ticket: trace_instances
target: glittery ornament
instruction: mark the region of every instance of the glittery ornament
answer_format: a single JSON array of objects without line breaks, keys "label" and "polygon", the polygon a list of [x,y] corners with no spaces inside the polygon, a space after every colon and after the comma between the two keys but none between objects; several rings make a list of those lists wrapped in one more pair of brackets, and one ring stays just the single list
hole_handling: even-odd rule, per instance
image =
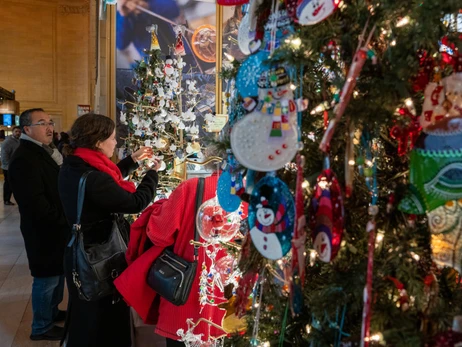
[{"label": "glittery ornament", "polygon": [[295,219],[295,209],[293,197],[285,183],[276,177],[266,176],[258,182],[253,191],[250,199],[249,210],[249,220],[250,234],[254,245],[261,254],[265,257],[272,260],[279,259],[288,253],[291,248],[291,244]]},{"label": "glittery ornament", "polygon": [[340,248],[343,231],[344,213],[342,195],[340,186],[336,177],[331,169],[326,169],[318,176],[316,185],[314,189],[314,194],[311,200],[309,211],[310,218],[309,225],[312,232],[313,243],[320,259],[324,262],[330,262],[335,258]]},{"label": "glittery ornament", "polygon": [[243,98],[250,97],[254,97],[258,95],[258,81],[262,72],[268,70],[270,67],[263,63],[269,58],[269,52],[264,51],[260,51],[250,56],[243,62],[239,68],[238,73],[236,79],[236,87],[239,93]]}]

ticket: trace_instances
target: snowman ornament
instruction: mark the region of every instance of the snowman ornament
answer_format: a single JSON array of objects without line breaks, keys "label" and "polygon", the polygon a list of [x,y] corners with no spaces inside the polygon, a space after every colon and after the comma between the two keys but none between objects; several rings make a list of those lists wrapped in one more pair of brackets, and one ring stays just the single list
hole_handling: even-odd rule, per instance
[{"label": "snowman ornament", "polygon": [[250,235],[253,243],[257,250],[267,259],[276,260],[281,258],[287,254],[291,248],[295,215],[294,201],[287,186],[278,178],[268,176],[259,181],[252,194],[249,209],[249,217]]},{"label": "snowman ornament", "polygon": [[329,16],[335,11],[338,6],[340,2],[339,0],[303,0],[299,2],[297,10],[297,15],[299,24],[304,25],[313,25],[318,23],[325,19]]},{"label": "snowman ornament", "polygon": [[173,62],[172,58],[169,56],[167,56],[167,58],[165,62],[164,70],[166,75],[169,76],[173,75],[174,71]]},{"label": "snowman ornament", "polygon": [[266,172],[274,171],[282,168],[293,159],[298,149],[298,138],[297,111],[303,111],[302,107],[298,107],[298,101],[294,100],[293,92],[290,87],[290,80],[289,75],[285,67],[280,66],[269,69],[262,74],[258,81],[258,104],[255,110],[236,123],[231,131],[231,146],[234,154],[238,161],[244,166],[255,171]]}]

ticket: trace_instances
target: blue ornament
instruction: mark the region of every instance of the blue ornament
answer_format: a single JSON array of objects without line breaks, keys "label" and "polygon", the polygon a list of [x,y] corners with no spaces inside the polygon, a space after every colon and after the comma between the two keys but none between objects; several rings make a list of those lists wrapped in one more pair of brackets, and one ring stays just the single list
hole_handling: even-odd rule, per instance
[{"label": "blue ornament", "polygon": [[290,251],[295,219],[295,207],[293,198],[287,185],[277,177],[266,176],[258,182],[253,191],[250,200],[248,221],[249,219],[250,234],[254,245],[261,254],[266,258],[273,260],[280,259]]},{"label": "blue ornament", "polygon": [[269,70],[269,66],[263,63],[269,58],[269,52],[264,51],[260,51],[250,56],[241,64],[236,79],[236,87],[239,93],[243,98],[250,97],[254,97],[258,96],[258,87],[257,83],[263,71]]},{"label": "blue ornament", "polygon": [[239,208],[241,203],[241,199],[236,195],[231,193],[233,181],[232,180],[232,176],[227,170],[220,175],[217,185],[217,195],[218,201],[220,205],[225,211],[230,212],[234,212]]}]

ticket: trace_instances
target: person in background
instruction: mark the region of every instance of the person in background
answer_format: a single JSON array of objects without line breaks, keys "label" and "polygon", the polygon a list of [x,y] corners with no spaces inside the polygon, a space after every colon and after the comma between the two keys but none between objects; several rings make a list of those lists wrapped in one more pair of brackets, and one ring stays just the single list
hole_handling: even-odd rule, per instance
[{"label": "person in background", "polygon": [[60,141],[60,134],[57,132],[53,131],[53,139],[52,144],[53,144],[56,149]]},{"label": "person in background", "polygon": [[159,44],[163,52],[169,52],[169,45],[175,42],[175,34],[170,24],[141,11],[137,6],[141,7],[154,12],[170,20],[174,21],[180,16],[180,10],[175,0],[119,0],[117,4],[117,34],[116,41],[117,49],[124,51],[132,42],[140,55],[144,56],[144,49],[149,50],[151,41],[151,34],[147,32],[146,27],[154,24],[158,25],[157,35],[159,40]]},{"label": "person in background", "polygon": [[21,232],[23,236],[31,273],[33,277],[32,294],[32,306],[33,314],[31,340],[61,340],[64,329],[53,323],[65,320],[66,312],[58,310],[58,305],[63,300],[64,282],[63,256],[70,229],[65,218],[63,208],[59,197],[58,188],[59,159],[50,146],[53,140],[53,133],[54,123],[48,114],[41,108],[25,110],[20,116],[20,127],[22,131],[20,138],[20,145],[11,158],[8,171],[8,176],[15,199],[19,207]]},{"label": "person in background", "polygon": [[65,132],[61,132],[60,135],[60,142],[59,142],[57,147],[58,151],[62,154],[62,152],[64,145],[69,144],[69,135]]},{"label": "person in background", "polygon": [[19,140],[21,133],[20,127],[15,126],[12,130],[12,135],[6,138],[1,147],[1,166],[4,174],[3,197],[4,205],[16,205],[11,201],[12,191],[9,183],[8,174],[8,169],[9,163],[13,154],[19,146]]},{"label": "person in background", "polygon": [[[153,156],[151,148],[143,147],[117,164],[111,161],[116,145],[115,124],[110,118],[96,114],[88,114],[78,117],[70,131],[70,144],[64,146],[65,159],[59,177],[59,192],[69,225],[76,222],[78,189],[81,177],[85,172],[92,171],[87,178],[81,220],[82,224],[97,224],[101,227],[93,229],[95,233],[84,235],[84,243],[102,243],[107,239],[112,223],[112,214],[136,214],[145,209],[155,196],[158,179],[157,170],[160,162],[153,158],[154,166],[148,170],[140,184],[136,188],[134,183],[123,179],[139,166],[137,162]],[[65,271],[69,295],[68,317],[65,327],[65,347],[93,347],[108,346],[131,347],[129,308],[123,300],[114,300],[112,295],[90,302],[79,299],[78,292],[72,278],[72,268],[66,264],[72,264],[72,252],[65,252]]]},{"label": "person in background", "polygon": [[[212,261],[206,255],[205,249],[199,249],[197,264],[199,264],[187,302],[181,306],[177,306],[157,295],[148,285],[146,281],[147,275],[152,264],[165,248],[173,246],[173,252],[187,261],[192,263],[194,256],[194,247],[189,241],[194,239],[195,227],[195,198],[197,191],[198,178],[192,178],[183,182],[173,191],[168,199],[158,201],[148,208],[132,226],[131,231],[132,235],[145,234],[154,245],[136,259],[131,259],[132,250],[143,249],[142,244],[136,244],[135,236],[131,240],[126,254],[130,265],[114,282],[117,288],[124,298],[137,312],[144,321],[149,324],[156,324],[155,333],[167,338],[167,347],[186,346],[183,342],[178,341],[179,337],[176,332],[180,329],[188,331],[187,319],[197,322],[201,317],[220,325],[225,312],[216,306],[206,305],[201,309],[199,298],[199,280],[203,262],[209,269]],[[217,181],[219,176],[216,162],[209,164],[206,168],[210,170],[214,170],[213,174],[205,179],[203,202],[216,196]],[[223,331],[201,322],[194,331],[195,334],[203,334],[203,341],[208,340],[209,336],[216,337],[223,335]],[[208,146],[205,154],[208,157],[222,154],[213,146]],[[220,292],[215,290],[217,304],[226,300],[220,300]],[[224,256],[226,252],[218,252],[217,260]]]}]

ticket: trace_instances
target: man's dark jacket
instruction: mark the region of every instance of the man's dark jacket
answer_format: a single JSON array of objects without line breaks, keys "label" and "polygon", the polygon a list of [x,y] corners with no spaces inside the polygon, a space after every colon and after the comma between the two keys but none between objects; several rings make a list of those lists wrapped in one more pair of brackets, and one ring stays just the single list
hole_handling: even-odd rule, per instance
[{"label": "man's dark jacket", "polygon": [[32,277],[49,277],[63,274],[63,257],[67,238],[70,233],[70,229],[65,218],[58,191],[58,181],[59,167],[44,148],[30,141],[21,139],[20,145],[13,155],[9,167],[9,177],[14,196],[19,206],[21,224],[20,228],[24,239]]}]

